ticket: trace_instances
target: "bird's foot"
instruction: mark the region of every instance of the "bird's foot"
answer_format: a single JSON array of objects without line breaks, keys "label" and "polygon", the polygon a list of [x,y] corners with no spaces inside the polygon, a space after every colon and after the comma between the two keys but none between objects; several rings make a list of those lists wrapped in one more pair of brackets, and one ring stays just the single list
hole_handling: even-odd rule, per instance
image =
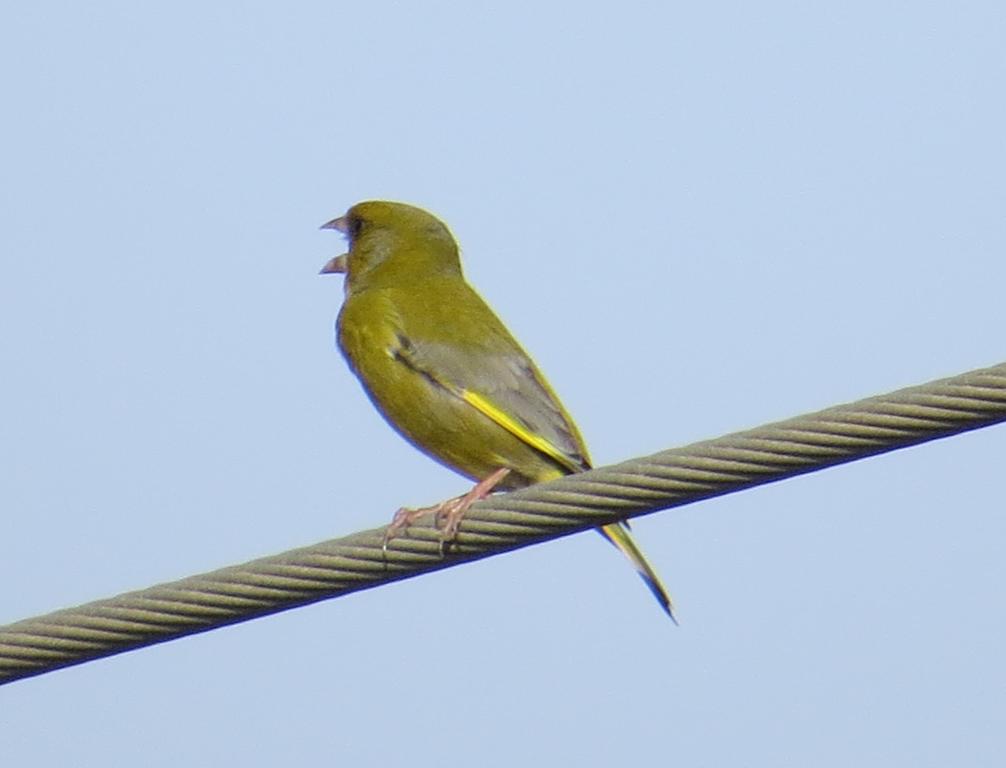
[{"label": "bird's foot", "polygon": [[463,517],[472,504],[487,497],[509,473],[509,469],[504,467],[497,470],[481,480],[466,494],[441,503],[435,513],[435,524],[441,533],[441,554],[445,551],[446,546],[456,538]]},{"label": "bird's foot", "polygon": [[431,514],[437,515],[442,507],[455,499],[431,506],[420,508],[411,508],[403,507],[398,509],[386,529],[383,537],[382,550],[386,553],[390,541],[408,529],[411,525],[424,516]]},{"label": "bird's foot", "polygon": [[389,542],[421,518],[431,514],[434,516],[434,525],[441,531],[441,554],[443,554],[447,544],[456,538],[462,519],[471,505],[489,495],[493,490],[511,471],[502,467],[480,481],[466,494],[427,507],[417,508],[402,507],[397,511],[385,531],[381,548],[386,552]]}]

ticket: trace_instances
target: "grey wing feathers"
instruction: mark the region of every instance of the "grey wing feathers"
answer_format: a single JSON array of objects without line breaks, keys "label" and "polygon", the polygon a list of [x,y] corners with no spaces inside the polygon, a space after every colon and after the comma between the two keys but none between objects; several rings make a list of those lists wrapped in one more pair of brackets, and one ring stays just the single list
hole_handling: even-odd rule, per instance
[{"label": "grey wing feathers", "polygon": [[578,469],[589,469],[589,461],[578,434],[555,399],[531,360],[517,348],[507,354],[493,353],[482,349],[465,351],[463,356],[453,353],[450,347],[437,343],[421,343],[412,345],[417,362],[422,365],[429,365],[456,385],[486,397],[529,430],[539,435],[557,448],[570,459],[570,463]]}]

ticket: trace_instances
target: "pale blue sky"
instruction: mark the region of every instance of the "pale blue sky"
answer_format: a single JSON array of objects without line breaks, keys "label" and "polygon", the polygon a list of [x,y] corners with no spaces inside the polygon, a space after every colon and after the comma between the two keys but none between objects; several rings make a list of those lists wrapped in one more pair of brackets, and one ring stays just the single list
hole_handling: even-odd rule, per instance
[{"label": "pale blue sky", "polygon": [[[0,259],[0,353],[2,360],[0,624],[381,524],[399,505],[428,503],[464,490],[466,482],[414,451],[378,418],[332,345],[342,281],[316,274],[343,241],[316,227],[363,198],[403,199],[439,213],[461,239],[468,275],[542,365],[603,464],[1006,360],[1003,287],[1006,281],[1006,7],[1001,3],[379,3],[24,3],[7,8],[0,24]],[[0,752],[8,765],[685,765],[1001,765],[1004,759],[1006,530],[1001,487],[1006,430],[994,428],[637,521],[638,538],[678,599],[682,627],[671,626],[633,573],[598,536],[586,535],[0,688]]]}]

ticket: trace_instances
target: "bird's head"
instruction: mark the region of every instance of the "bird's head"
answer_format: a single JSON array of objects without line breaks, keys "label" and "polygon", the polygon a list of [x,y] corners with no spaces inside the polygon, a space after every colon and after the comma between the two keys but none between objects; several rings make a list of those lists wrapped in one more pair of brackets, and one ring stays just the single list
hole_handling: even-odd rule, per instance
[{"label": "bird's head", "polygon": [[457,243],[447,227],[433,215],[419,208],[402,203],[383,201],[367,201],[355,205],[345,214],[322,225],[322,229],[333,229],[347,236],[350,251],[330,259],[321,270],[322,274],[345,273],[347,293],[377,284],[383,285],[412,281],[439,274],[461,275]]}]

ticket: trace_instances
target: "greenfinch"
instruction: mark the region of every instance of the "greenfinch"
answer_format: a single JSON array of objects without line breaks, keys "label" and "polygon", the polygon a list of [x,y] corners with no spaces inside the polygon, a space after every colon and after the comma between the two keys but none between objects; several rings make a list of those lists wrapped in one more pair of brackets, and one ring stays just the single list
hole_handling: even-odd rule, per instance
[{"label": "greenfinch", "polygon": [[[580,432],[539,370],[492,310],[464,279],[456,240],[443,222],[420,208],[396,202],[370,201],[354,205],[346,214],[323,225],[347,235],[349,251],[330,260],[320,272],[345,274],[345,299],[337,320],[337,344],[377,409],[398,432],[421,451],[477,483],[470,493],[435,507],[439,523],[444,517],[443,537],[452,538],[467,506],[491,492],[516,489],[591,468],[589,457]],[[598,530],[626,555],[665,611],[674,619],[671,597],[631,537],[625,522],[605,525]],[[410,510],[399,510],[391,529],[407,524]]]}]

